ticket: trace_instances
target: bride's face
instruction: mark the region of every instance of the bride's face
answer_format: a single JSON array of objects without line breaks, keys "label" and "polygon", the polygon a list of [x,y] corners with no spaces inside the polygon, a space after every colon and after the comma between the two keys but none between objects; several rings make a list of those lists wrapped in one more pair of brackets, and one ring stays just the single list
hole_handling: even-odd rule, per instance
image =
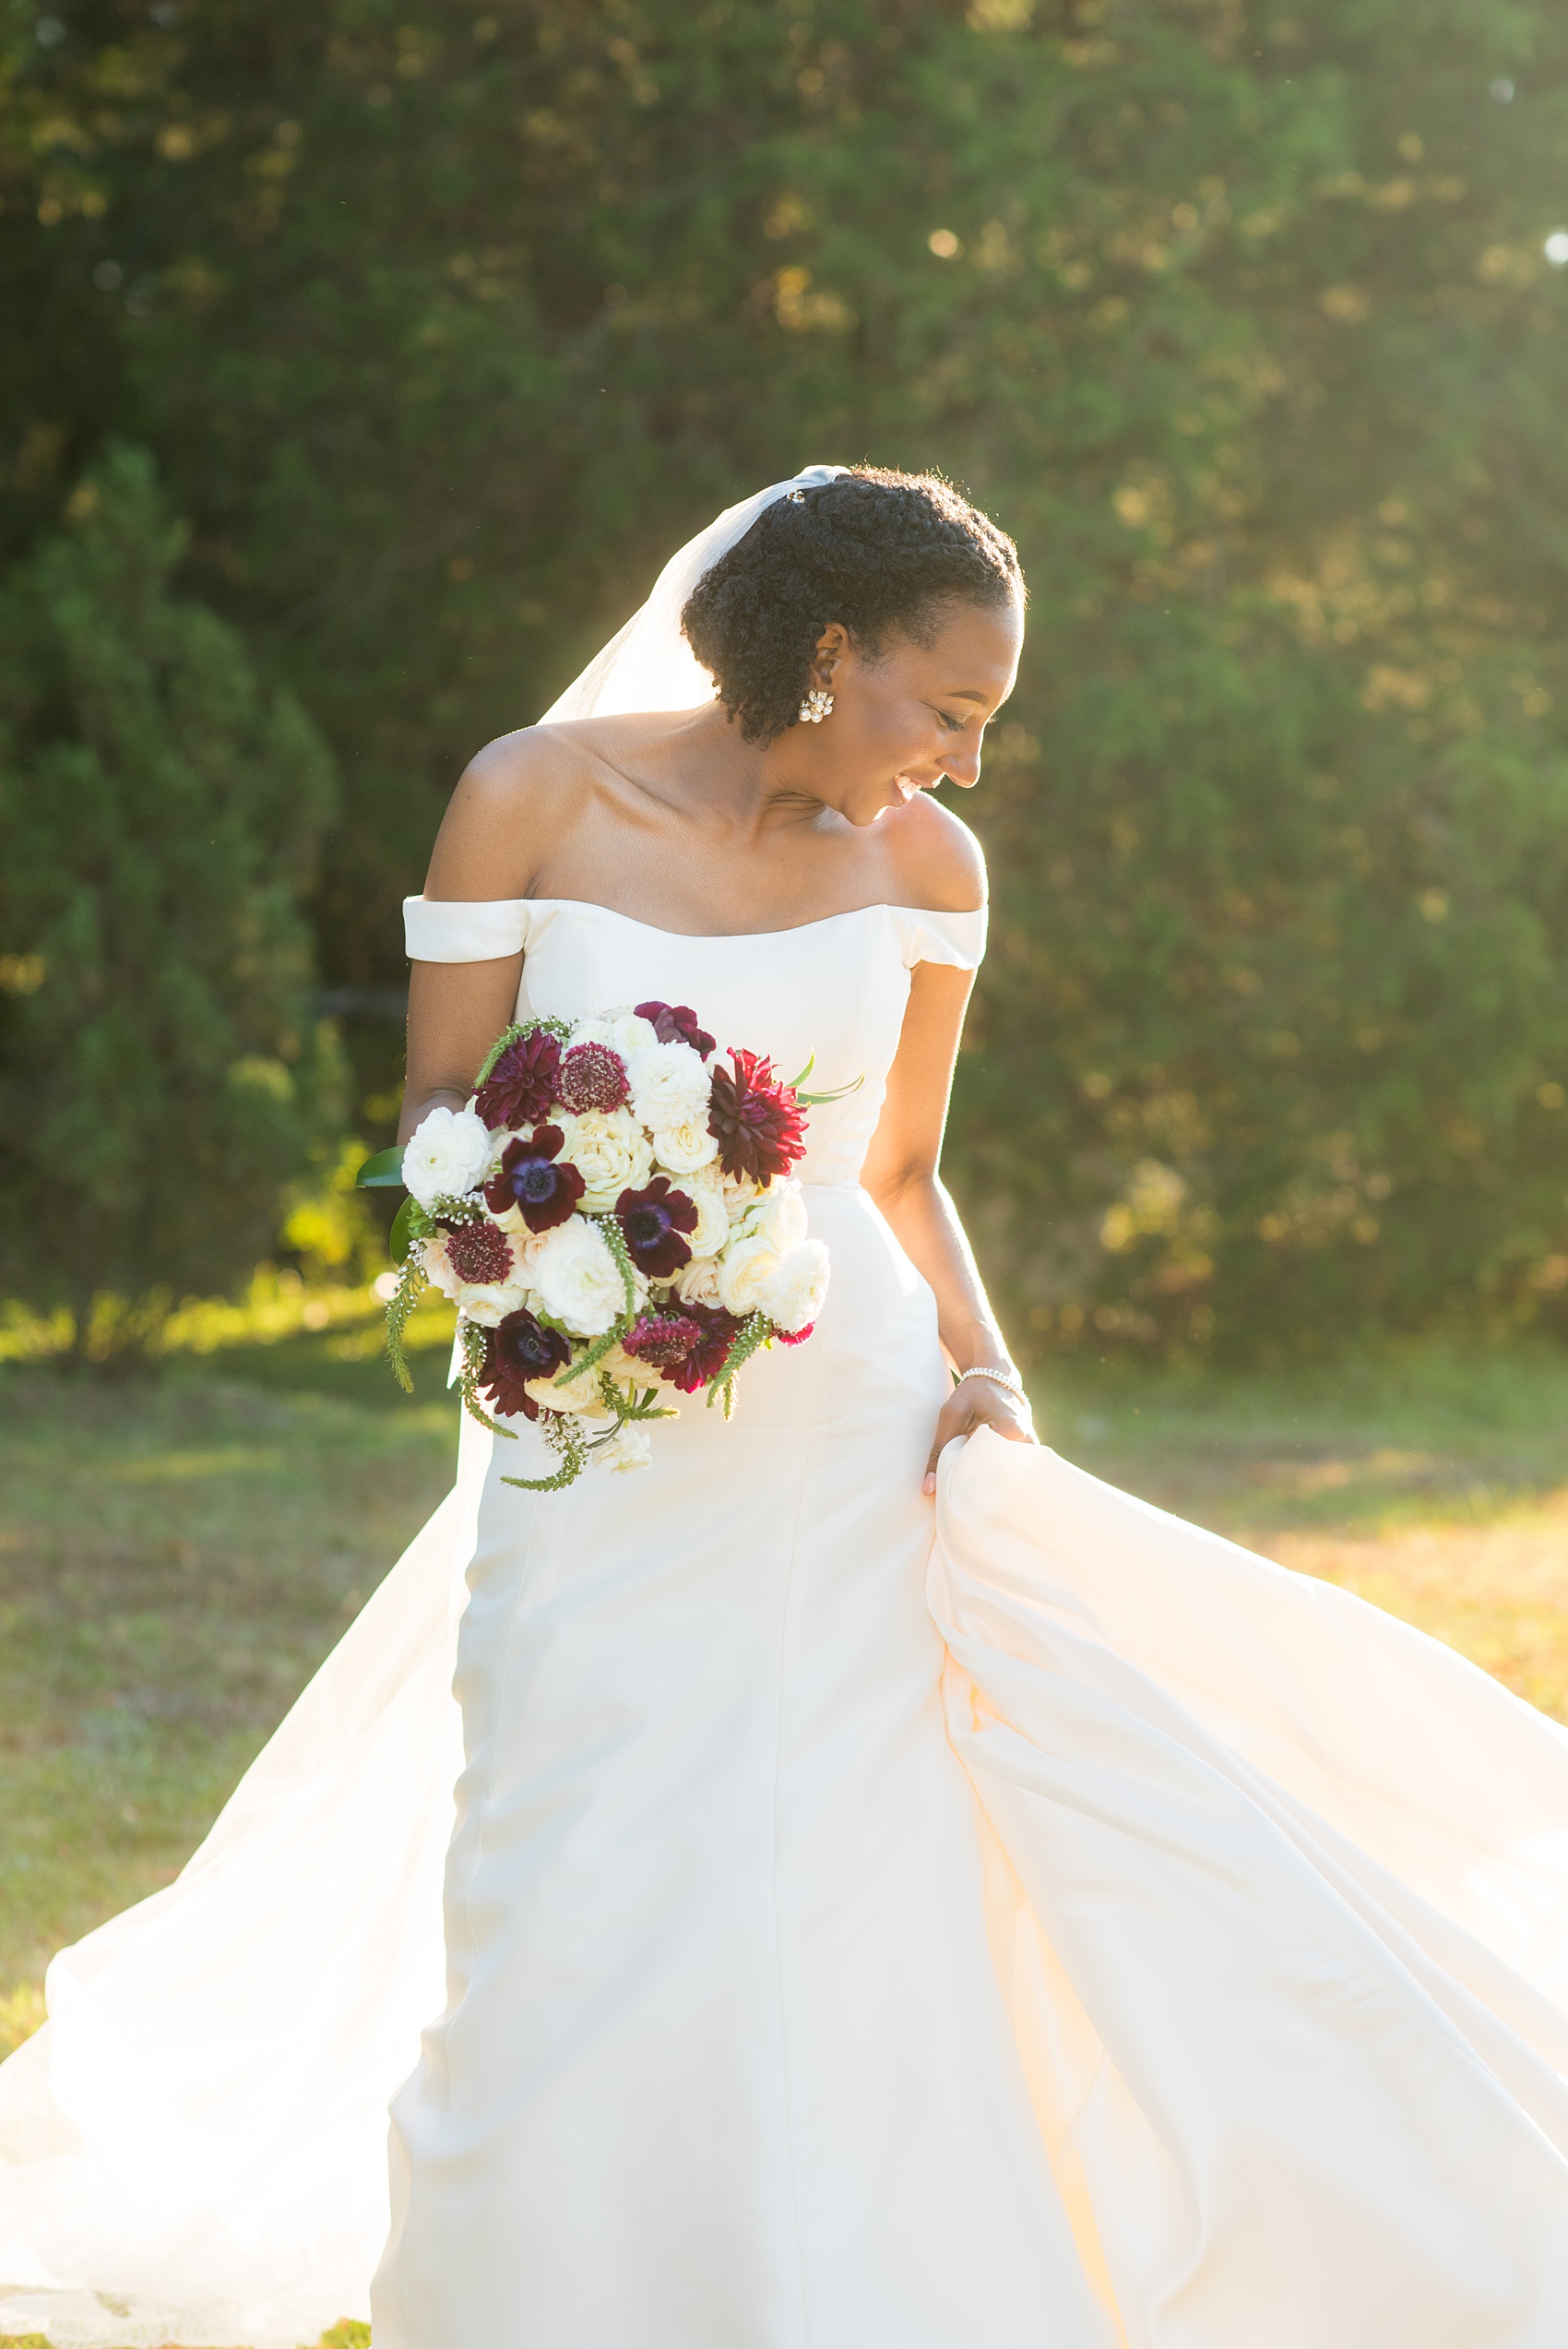
[{"label": "bride's face", "polygon": [[812,793],[858,826],[865,826],[946,778],[966,790],[979,780],[983,729],[1013,690],[1023,641],[1023,612],[1013,602],[999,608],[959,602],[944,609],[929,643],[895,638],[878,655],[867,656],[836,623],[823,634],[811,682],[834,695],[833,711],[820,725],[792,727],[785,740],[809,769]]}]

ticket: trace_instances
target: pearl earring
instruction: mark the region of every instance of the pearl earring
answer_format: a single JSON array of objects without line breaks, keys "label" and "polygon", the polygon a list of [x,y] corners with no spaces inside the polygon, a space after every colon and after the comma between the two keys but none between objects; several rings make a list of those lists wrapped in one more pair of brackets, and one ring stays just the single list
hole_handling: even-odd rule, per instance
[{"label": "pearl earring", "polygon": [[801,723],[820,724],[834,709],[834,698],[831,692],[819,688],[811,689],[800,707],[798,714]]}]

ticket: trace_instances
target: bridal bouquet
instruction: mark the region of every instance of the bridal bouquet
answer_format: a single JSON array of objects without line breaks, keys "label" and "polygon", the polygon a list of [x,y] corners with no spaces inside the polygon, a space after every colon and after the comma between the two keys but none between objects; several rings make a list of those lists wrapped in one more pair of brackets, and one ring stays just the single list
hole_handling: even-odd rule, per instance
[{"label": "bridal bouquet", "polygon": [[802,1093],[777,1078],[768,1060],[740,1048],[722,1058],[689,1008],[650,1001],[572,1023],[548,1018],[509,1028],[488,1055],[467,1108],[432,1110],[403,1150],[382,1152],[361,1171],[362,1185],[402,1184],[410,1193],[393,1227],[393,1256],[404,1258],[387,1315],[387,1350],[401,1385],[411,1388],[401,1336],[422,1289],[432,1283],[458,1306],[458,1383],[466,1409],[497,1435],[516,1435],[500,1422],[519,1416],[538,1424],[561,1462],[552,1476],[503,1480],[533,1490],[570,1485],[589,1461],[621,1471],[648,1463],[651,1421],[679,1415],[666,1390],[705,1394],[731,1415],[737,1373],[759,1347],[803,1342],[822,1305],[829,1271],[826,1247],[808,1237],[802,1186],[790,1169],[804,1153],[804,1109],[835,1095]]}]

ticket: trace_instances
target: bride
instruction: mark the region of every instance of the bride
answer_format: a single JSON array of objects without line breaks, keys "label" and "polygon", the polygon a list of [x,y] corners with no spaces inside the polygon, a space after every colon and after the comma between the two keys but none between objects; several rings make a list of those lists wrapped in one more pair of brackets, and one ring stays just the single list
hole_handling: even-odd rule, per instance
[{"label": "bride", "polygon": [[1024,595],[1012,543],[937,480],[817,467],[733,508],[671,561],[645,607],[539,726],[490,746],[462,778],[407,928],[413,963],[406,1135],[433,1106],[461,1104],[488,1043],[514,1015],[578,1017],[655,996],[844,1093],[813,1116],[802,1175],[833,1280],[812,1342],[753,1361],[734,1425],[697,1408],[659,1430],[650,1470],[527,1494],[501,1480],[549,1468],[534,1429],[507,1444],[466,1423],[456,1488],[297,1705],[179,1881],[54,1961],[48,2025],[0,2070],[0,2324],[66,2344],[295,2344],[368,2306],[378,2349],[1561,2349],[1568,2335],[1568,1738],[1455,1655],[1344,1593],[1281,1570],[1103,1485],[1035,1445],[1020,1383],[936,1172],[949,1079],[984,928],[982,868],[970,835],[928,793],[979,781],[982,731],[1013,687]]}]

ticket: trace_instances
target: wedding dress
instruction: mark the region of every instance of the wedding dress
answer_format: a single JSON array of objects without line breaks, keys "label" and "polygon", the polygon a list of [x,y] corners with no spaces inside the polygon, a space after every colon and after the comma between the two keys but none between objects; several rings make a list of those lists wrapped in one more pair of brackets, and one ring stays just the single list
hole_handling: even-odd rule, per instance
[{"label": "wedding dress", "polygon": [[814,1336],[749,1365],[732,1425],[687,1398],[643,1471],[531,1495],[499,1481],[549,1464],[533,1429],[504,1442],[465,1425],[455,1489],[321,1669],[178,1881],[54,1961],[48,2024],[0,2073],[0,2326],[83,2349],[170,2342],[289,2349],[373,2304],[375,2349],[1562,2349],[1568,2337],[1568,1735],[1447,1650],[1338,1590],[1287,1572],[989,1430],[944,1454],[934,1515],[920,1481],[945,1378],[931,1294],[857,1180],[918,962],[976,963],[984,918],[875,905],[766,936],[680,936],[589,903],[409,904],[410,950],[435,961],[524,953],[521,1008],[568,1016],[658,995],[827,1089],[863,1074],[861,1091],[814,1113],[802,1177],[833,1279]]}]

